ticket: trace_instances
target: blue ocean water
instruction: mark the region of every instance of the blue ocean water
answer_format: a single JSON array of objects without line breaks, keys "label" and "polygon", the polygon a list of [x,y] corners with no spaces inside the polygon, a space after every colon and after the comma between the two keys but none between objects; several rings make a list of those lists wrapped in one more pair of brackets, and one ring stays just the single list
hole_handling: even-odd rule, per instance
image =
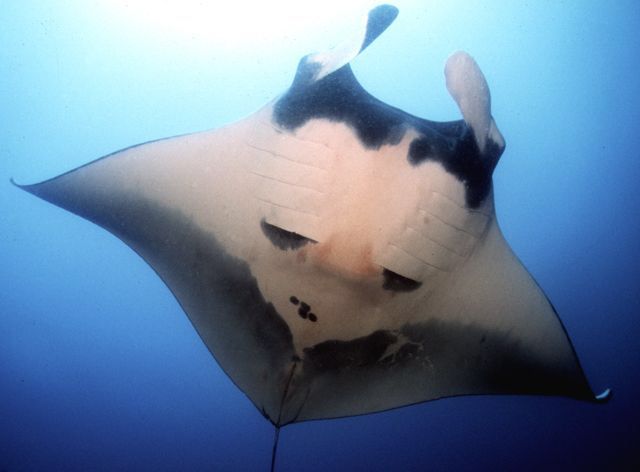
[{"label": "blue ocean water", "polygon": [[[120,148],[152,139],[220,126],[246,116],[288,87],[300,56],[339,41],[368,3],[325,6],[300,1],[291,17],[278,3],[257,12],[250,5],[235,13],[222,3],[197,14],[198,22],[187,28],[183,9],[163,15],[159,2],[60,1],[4,1],[0,6],[0,370],[0,471],[225,470],[268,470],[274,429],[215,364],[168,289],[138,256],[108,232],[11,186],[9,177],[26,184],[51,177]],[[490,2],[460,0],[445,2],[401,1],[398,20],[352,65],[358,78],[373,95],[408,112],[434,120],[459,119],[459,112],[444,87],[443,64],[450,53],[461,48],[475,56],[490,84],[495,118],[508,144],[494,175],[497,215],[506,238],[557,308],[594,390],[614,389],[614,397],[605,405],[530,396],[481,396],[446,399],[368,416],[291,425],[281,430],[278,471],[351,470],[619,470],[639,465],[640,323],[640,192],[637,181],[640,176],[640,4],[634,1]]]}]

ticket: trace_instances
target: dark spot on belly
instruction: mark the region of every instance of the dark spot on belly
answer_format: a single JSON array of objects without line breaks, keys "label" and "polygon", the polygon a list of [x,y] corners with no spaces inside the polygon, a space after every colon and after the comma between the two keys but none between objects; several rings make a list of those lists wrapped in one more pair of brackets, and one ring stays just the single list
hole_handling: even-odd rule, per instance
[{"label": "dark spot on belly", "polygon": [[297,306],[299,305],[297,312],[300,317],[304,319],[307,319],[312,322],[317,322],[318,318],[317,315],[311,312],[311,306],[303,301],[302,301],[295,296],[290,296],[289,300],[293,305]]},{"label": "dark spot on belly", "polygon": [[298,313],[302,318],[307,319],[308,314],[310,311],[310,306],[304,302],[301,302],[300,306],[298,310]]}]

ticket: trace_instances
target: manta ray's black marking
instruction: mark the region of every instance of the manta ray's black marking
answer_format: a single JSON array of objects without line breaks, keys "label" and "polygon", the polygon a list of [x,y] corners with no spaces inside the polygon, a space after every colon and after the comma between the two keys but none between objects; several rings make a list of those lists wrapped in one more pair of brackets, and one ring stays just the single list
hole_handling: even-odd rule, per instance
[{"label": "manta ray's black marking", "polygon": [[[569,371],[558,365],[552,367],[531,355],[509,334],[498,330],[488,331],[478,326],[432,320],[424,323],[408,324],[398,331],[378,330],[367,336],[345,341],[339,340],[329,340],[304,350],[303,372],[310,377],[340,373],[345,377],[341,383],[348,384],[349,373],[355,369],[366,376],[374,373],[400,367],[406,371],[412,371],[424,377],[438,376],[441,370],[460,370],[460,379],[468,379],[469,385],[474,384],[481,390],[491,391],[497,385],[513,389],[513,393],[525,393],[545,395],[559,394],[584,400],[593,400],[583,371]],[[479,346],[472,357],[462,358],[458,354],[467,350],[470,345]]]},{"label": "manta ray's black marking", "polygon": [[288,299],[294,306],[299,306],[297,312],[299,316],[303,319],[307,319],[312,322],[316,322],[318,319],[316,314],[311,311],[311,306],[305,302],[300,300],[296,296],[292,296]]},{"label": "manta ray's black marking", "polygon": [[408,158],[411,163],[417,165],[426,161],[432,161],[439,162],[447,171],[455,176],[465,184],[466,202],[469,208],[477,208],[484,200],[491,190],[493,171],[503,150],[492,140],[488,140],[486,149],[484,154],[480,154],[477,144],[470,129],[466,127],[463,133],[456,141],[454,151],[449,153],[443,152],[442,143],[437,137],[425,135],[413,141],[410,146]]},{"label": "manta ray's black marking", "polygon": [[427,161],[436,161],[465,185],[467,206],[477,208],[487,196],[491,188],[491,176],[503,149],[489,138],[484,154],[480,152],[470,128],[463,120],[448,122],[436,122],[420,118],[388,105],[369,94],[359,83],[348,65],[317,81],[313,81],[319,65],[306,57],[301,60],[291,87],[275,104],[273,119],[281,127],[293,131],[313,119],[325,119],[346,124],[351,127],[364,147],[371,149],[377,149],[386,144],[397,144],[409,128],[414,129],[421,135],[412,142],[407,159],[415,166]]}]

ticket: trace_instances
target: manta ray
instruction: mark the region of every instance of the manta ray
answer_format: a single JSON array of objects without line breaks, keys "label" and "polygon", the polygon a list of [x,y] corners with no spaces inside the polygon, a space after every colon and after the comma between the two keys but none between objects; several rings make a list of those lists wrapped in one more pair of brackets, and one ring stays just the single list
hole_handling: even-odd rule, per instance
[{"label": "manta ray", "polygon": [[364,414],[446,397],[473,394],[525,394],[558,395],[588,401],[606,400],[609,390],[595,396],[554,307],[508,246],[497,223],[491,177],[506,144],[492,116],[489,87],[477,63],[465,52],[454,52],[445,65],[446,86],[464,119],[440,123],[417,117],[377,100],[359,84],[349,64],[396,19],[398,9],[384,4],[369,11],[360,30],[332,49],[302,57],[290,88],[254,114],[222,128],[154,141],[120,150],[47,181],[18,187],[109,230],[141,256],[171,290],[209,351],[233,382],[275,427],[273,466],[280,427],[296,422]]}]

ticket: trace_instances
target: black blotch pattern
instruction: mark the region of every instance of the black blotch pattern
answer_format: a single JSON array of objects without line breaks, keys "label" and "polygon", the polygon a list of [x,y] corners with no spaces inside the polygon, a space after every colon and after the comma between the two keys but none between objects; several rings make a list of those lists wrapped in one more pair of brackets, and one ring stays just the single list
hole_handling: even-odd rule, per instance
[{"label": "black blotch pattern", "polygon": [[385,144],[397,144],[409,128],[415,129],[419,135],[412,143],[407,158],[411,164],[416,166],[429,160],[439,162],[453,175],[465,185],[467,206],[477,208],[490,191],[492,171],[504,149],[489,138],[484,152],[480,153],[471,130],[463,120],[448,122],[437,122],[419,118],[382,102],[370,95],[358,82],[348,64],[319,80],[315,80],[320,66],[305,56],[300,62],[293,82],[289,89],[275,104],[273,118],[280,127],[293,131],[312,119],[324,119],[344,123],[353,129],[358,139],[365,148],[376,149]]},{"label": "black blotch pattern", "polygon": [[492,139],[487,140],[485,152],[481,154],[471,129],[467,127],[465,131],[456,142],[453,149],[443,148],[441,143],[426,136],[414,139],[409,147],[408,159],[411,164],[416,165],[426,161],[432,161],[440,163],[446,171],[456,176],[465,186],[466,203],[471,208],[477,208],[490,192],[492,181],[492,175],[502,151]]},{"label": "black blotch pattern", "polygon": [[392,291],[401,292],[409,292],[418,289],[422,284],[421,282],[408,278],[389,270],[385,268],[383,271],[383,275],[384,279],[383,284],[383,289]]},{"label": "black blotch pattern", "polygon": [[300,248],[309,243],[313,243],[314,241],[298,234],[294,232],[290,232],[268,223],[264,219],[259,222],[263,233],[275,247],[281,250],[295,250]]},{"label": "black blotch pattern", "polygon": [[369,94],[359,85],[348,64],[318,81],[313,81],[320,66],[304,57],[300,63],[293,83],[288,91],[279,99],[274,108],[274,118],[278,125],[289,130],[294,130],[313,118],[323,118],[333,121],[344,122],[355,130],[359,139],[366,148],[376,149],[386,143],[397,143],[404,136],[406,119],[402,111],[389,107]]},{"label": "black blotch pattern", "polygon": [[289,299],[292,304],[296,306],[300,305],[298,309],[298,314],[301,318],[306,319],[312,322],[317,322],[318,318],[315,314],[311,312],[311,306],[303,301],[299,300],[296,296],[291,296]]},{"label": "black blotch pattern", "polygon": [[369,335],[348,341],[330,340],[317,344],[311,348],[304,348],[304,361],[310,363],[317,371],[327,371],[342,370],[369,366],[379,361],[389,345],[397,342],[397,336],[386,330],[378,330]]},{"label": "black blotch pattern", "polygon": [[347,341],[330,340],[317,344],[313,347],[304,349],[304,360],[312,365],[316,370],[323,371],[343,370],[370,366],[378,362],[389,346],[397,341],[398,337],[389,331],[381,330],[374,332],[369,335]]},{"label": "black blotch pattern", "polygon": [[[433,378],[436,384],[446,380],[441,386],[440,394],[446,396],[470,393],[509,393],[563,395],[593,402],[593,394],[581,369],[540,357],[513,338],[509,333],[472,324],[431,320],[426,322],[405,325],[399,331],[377,330],[368,335],[348,340],[328,340],[303,350],[304,374],[314,381],[323,374],[344,392],[357,392],[362,380],[393,375],[418,375]],[[403,342],[392,353],[388,354],[388,348],[397,342]],[[478,343],[483,337],[485,342]]]}]

